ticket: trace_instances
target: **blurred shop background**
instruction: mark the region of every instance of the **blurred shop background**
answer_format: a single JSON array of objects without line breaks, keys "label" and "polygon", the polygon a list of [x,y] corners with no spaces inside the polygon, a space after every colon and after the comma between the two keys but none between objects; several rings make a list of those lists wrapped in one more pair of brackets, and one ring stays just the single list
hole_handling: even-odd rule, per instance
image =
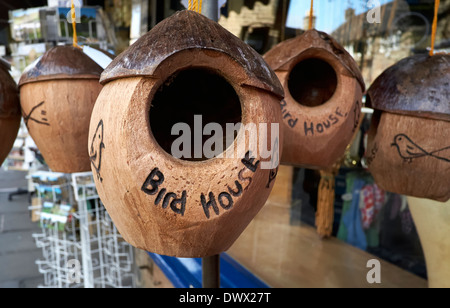
[{"label": "blurred shop background", "polygon": [[[250,275],[257,286],[286,287],[339,287],[368,286],[366,279],[368,259],[380,259],[383,263],[383,287],[426,287],[427,272],[421,244],[405,197],[380,190],[366,169],[365,144],[372,111],[364,107],[365,119],[353,144],[349,147],[336,180],[335,215],[332,239],[321,239],[314,230],[320,175],[318,171],[282,166],[274,190],[265,207],[227,254],[223,262],[238,270],[229,278],[233,286],[241,286],[241,276]],[[98,199],[90,174],[67,175],[51,173],[23,124],[14,147],[0,173],[0,285],[72,287],[77,286],[116,287],[150,287],[195,286],[198,263],[152,255],[131,248],[121,238]],[[429,52],[431,28],[434,12],[434,0],[315,0],[313,23],[316,29],[329,33],[354,57],[368,86],[387,68],[405,57]],[[66,0],[0,0],[0,55],[12,64],[12,76],[18,81],[24,69],[52,46],[72,43],[72,28],[67,19],[71,2]],[[184,8],[188,1],[140,0],[75,0],[79,8],[77,30],[80,44],[97,47],[118,55],[163,19]],[[280,42],[303,33],[309,23],[310,0],[229,0],[220,2],[220,24],[262,54]],[[443,0],[440,5],[436,45],[436,52],[450,52],[450,0]],[[10,257],[22,251],[33,251],[26,259],[33,283],[15,284],[10,281],[27,279],[27,272],[15,278]],[[83,270],[81,283],[67,281],[67,261],[79,259]],[[13,227],[4,229],[1,220],[7,221],[10,216],[21,217]],[[374,21],[367,17],[375,9],[379,20]],[[17,212],[11,211],[11,207],[20,208]]]}]

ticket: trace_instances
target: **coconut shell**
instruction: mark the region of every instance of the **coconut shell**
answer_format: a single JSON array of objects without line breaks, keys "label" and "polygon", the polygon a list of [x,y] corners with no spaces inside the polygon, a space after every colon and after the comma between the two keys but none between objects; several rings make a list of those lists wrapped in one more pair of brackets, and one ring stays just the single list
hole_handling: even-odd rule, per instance
[{"label": "coconut shell", "polygon": [[444,202],[450,200],[450,109],[449,92],[450,68],[448,55],[438,55],[431,57],[427,55],[420,55],[404,59],[380,75],[368,91],[370,105],[377,110],[373,118],[368,141],[367,158],[369,169],[378,184],[387,191],[419,198],[429,199]]},{"label": "coconut shell", "polygon": [[[275,72],[284,87],[286,97],[281,103],[283,126],[285,133],[283,156],[280,161],[284,164],[317,169],[331,168],[344,153],[358,127],[360,121],[362,104],[362,95],[365,90],[364,81],[356,63],[347,51],[331,37],[325,33],[314,30],[310,30],[295,38],[282,42],[269,51],[264,57],[267,62]],[[305,87],[304,82],[309,82],[308,78],[292,88],[291,75],[301,64],[311,60],[316,60],[326,63],[334,70],[336,83],[334,93],[327,89],[326,78],[321,76],[320,85],[316,85],[319,89],[315,95],[310,94],[311,100],[315,97],[322,97],[324,102],[320,104],[309,105],[304,102],[298,102],[290,89]],[[311,73],[318,67],[302,68],[305,78]]]},{"label": "coconut shell", "polygon": [[[101,78],[101,84],[115,79],[133,76],[158,77],[157,68],[173,54],[192,49],[201,49],[207,51],[216,51],[227,55],[242,66],[246,72],[251,78],[245,81],[248,85],[272,92],[280,97],[284,97],[283,89],[274,73],[256,51],[246,44],[242,44],[241,40],[229,32],[224,30],[219,24],[213,23],[206,17],[191,11],[182,11],[175,14],[172,18],[164,20],[133,44],[127,51],[118,56],[104,72]],[[176,24],[172,20],[177,20]]]},{"label": "coconut shell", "polygon": [[18,133],[21,119],[20,114],[20,106],[18,92],[16,84],[8,72],[9,68],[8,63],[1,59],[0,64],[0,165],[2,164],[10,152]]},{"label": "coconut shell", "polygon": [[37,61],[24,72],[19,83],[21,96],[22,114],[30,134],[41,152],[46,162],[52,171],[66,173],[85,172],[90,171],[90,159],[87,151],[89,123],[93,107],[102,87],[98,81],[103,69],[81,50],[72,46],[59,46],[49,50]]},{"label": "coconut shell", "polygon": [[[268,170],[261,167],[265,159],[255,152],[251,159],[248,151],[244,157],[231,155],[232,148],[226,150],[227,155],[235,158],[216,158],[200,161],[189,161],[177,159],[164,150],[154,138],[158,128],[152,129],[150,121],[155,95],[180,72],[201,68],[219,75],[231,85],[239,98],[242,111],[242,123],[279,123],[280,115],[279,103],[282,90],[275,76],[267,66],[261,67],[264,62],[260,56],[248,49],[246,45],[217,24],[194,12],[186,11],[175,14],[164,21],[139,40],[107,68],[102,77],[104,87],[94,108],[90,130],[90,152],[97,190],[102,201],[122,236],[135,247],[159,254],[181,257],[204,257],[218,254],[228,249],[243,231],[265,203],[272,189],[278,168]],[[233,142],[234,148],[250,148],[242,131]],[[278,144],[282,143],[283,134],[279,134]],[[173,116],[170,112],[165,115],[168,119]],[[202,91],[202,84],[198,84],[198,91]],[[268,133],[259,138],[270,138]],[[211,96],[211,104],[215,104],[215,99]]]},{"label": "coconut shell", "polygon": [[7,117],[20,115],[20,106],[17,87],[16,83],[8,72],[9,68],[7,64],[8,63],[0,62],[0,118],[5,118]]},{"label": "coconut shell", "polygon": [[51,49],[24,71],[19,82],[19,87],[28,83],[47,80],[66,79],[99,79],[103,71],[103,69],[80,49],[72,46],[58,46]]},{"label": "coconut shell", "polygon": [[296,59],[300,57],[303,52],[309,53],[311,49],[315,50],[319,49],[328,52],[340,65],[339,72],[353,78],[356,78],[361,87],[363,92],[365,91],[365,83],[357,64],[349,53],[332,37],[326,33],[314,29],[307,31],[303,34],[295,38],[284,41],[274,47],[264,55],[264,59],[274,71],[290,71],[295,64],[296,66]]},{"label": "coconut shell", "polygon": [[384,71],[374,82],[368,91],[368,95],[369,99],[367,103],[368,107],[378,110],[407,115],[440,120],[450,121],[450,55],[446,54],[440,54],[432,56],[426,54],[422,54],[406,58]]}]

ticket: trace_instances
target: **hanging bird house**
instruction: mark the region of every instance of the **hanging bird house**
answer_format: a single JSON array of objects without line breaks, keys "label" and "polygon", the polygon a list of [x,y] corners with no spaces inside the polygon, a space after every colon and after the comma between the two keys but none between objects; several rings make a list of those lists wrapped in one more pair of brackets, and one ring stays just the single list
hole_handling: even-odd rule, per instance
[{"label": "hanging bird house", "polygon": [[[257,53],[218,24],[193,11],[182,11],[160,23],[114,60],[102,75],[101,81],[104,87],[96,103],[91,120],[89,149],[98,192],[110,215],[124,238],[136,247],[159,254],[181,257],[204,257],[219,254],[230,247],[265,203],[271,191],[277,172],[277,163],[271,164],[283,137],[273,128],[279,126],[280,112],[279,103],[283,96],[283,90],[276,76]],[[267,129],[259,130],[258,139],[272,143],[272,155],[264,155],[250,148],[245,128],[266,125]],[[206,132],[213,122],[216,129],[226,132],[228,126],[239,128],[228,138],[217,138],[216,148],[223,148],[222,155],[211,157],[202,152],[211,140],[212,131]],[[187,141],[181,145],[179,137],[187,137]],[[184,155],[176,155],[173,149],[182,151]]]},{"label": "hanging bird house", "polygon": [[450,55],[417,55],[404,59],[388,69],[378,77],[368,91],[368,105],[376,110],[372,121],[366,155],[370,171],[379,185],[385,190],[414,197],[445,201],[450,200]]},{"label": "hanging bird house", "polygon": [[19,83],[21,99],[22,114],[30,134],[41,152],[51,170],[55,172],[72,173],[90,171],[90,159],[86,149],[88,144],[88,132],[91,114],[97,97],[102,87],[98,82],[103,69],[80,49],[72,46],[59,46],[51,49],[41,58],[25,71]]},{"label": "hanging bird house", "polygon": [[9,64],[0,59],[0,165],[2,164],[10,152],[18,133],[21,121],[19,97],[16,84],[8,72],[9,68]]},{"label": "hanging bird house", "polygon": [[285,131],[284,148],[281,162],[284,164],[300,166],[316,169],[330,168],[344,153],[359,125],[362,105],[362,95],[365,90],[364,82],[356,63],[353,59],[335,40],[325,33],[314,30],[309,30],[302,35],[278,44],[263,57],[275,72],[283,85],[286,97],[281,103],[283,126]]}]

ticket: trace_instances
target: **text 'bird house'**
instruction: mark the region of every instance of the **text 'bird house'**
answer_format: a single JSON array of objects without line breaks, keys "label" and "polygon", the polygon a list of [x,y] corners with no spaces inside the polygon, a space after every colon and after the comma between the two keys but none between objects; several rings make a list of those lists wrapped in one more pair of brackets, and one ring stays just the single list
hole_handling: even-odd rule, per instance
[{"label": "text 'bird house'", "polygon": [[283,156],[281,160],[283,164],[307,167],[315,169],[331,168],[344,153],[358,127],[360,121],[362,104],[362,95],[365,90],[364,82],[357,65],[348,52],[331,37],[325,33],[310,29],[300,36],[280,43],[268,52],[264,57],[267,62],[275,72],[283,85],[286,97],[281,103],[283,125],[285,132]]},{"label": "text 'bird house'", "polygon": [[20,125],[21,119],[20,106],[17,85],[9,73],[9,64],[0,58],[0,165],[2,164],[10,152],[18,133]]},{"label": "text 'bird house'", "polygon": [[367,159],[370,171],[379,185],[386,190],[392,192],[420,198],[424,198],[444,202],[450,199],[450,55],[417,55],[405,59],[390,67],[378,77],[368,91],[368,105],[376,110],[373,118],[368,140]]},{"label": "text 'bird house'", "polygon": [[[283,96],[283,90],[275,75],[257,53],[218,24],[195,12],[182,11],[163,21],[113,61],[103,74],[101,81],[104,86],[95,106],[91,122],[89,149],[98,192],[110,215],[124,238],[134,246],[159,254],[182,257],[203,257],[218,254],[228,249],[263,206],[271,191],[276,175],[277,166],[272,159],[283,137],[274,127],[279,126],[280,112],[279,103]],[[258,139],[272,144],[273,155],[263,155],[250,146],[247,127],[258,127],[263,123],[267,129],[258,129]],[[228,138],[221,138],[217,131],[225,131],[229,125],[238,129]],[[202,148],[223,149],[212,158],[202,152]],[[214,147],[209,146],[214,132],[208,131],[208,127],[215,127],[217,139]],[[184,131],[183,137],[192,136],[183,146],[179,144],[180,131]],[[178,156],[174,151],[179,150],[185,154]]]},{"label": "text 'bird house'", "polygon": [[100,76],[103,70],[100,66],[80,49],[72,46],[58,46],[49,50],[37,61],[24,72],[19,83],[23,117],[28,128],[29,132],[51,170],[55,172],[72,173],[90,171],[90,161],[87,149],[89,124],[93,107],[102,87],[99,82]]}]

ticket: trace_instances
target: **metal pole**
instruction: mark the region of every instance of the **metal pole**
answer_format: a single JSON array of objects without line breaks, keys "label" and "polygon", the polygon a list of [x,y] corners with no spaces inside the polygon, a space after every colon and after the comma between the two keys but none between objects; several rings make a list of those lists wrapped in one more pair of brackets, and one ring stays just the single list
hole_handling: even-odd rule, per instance
[{"label": "metal pole", "polygon": [[[206,257],[202,259],[202,272],[203,288],[220,288],[220,255],[214,255],[216,256]],[[217,23],[219,19],[219,13],[218,0],[204,0],[202,10],[204,15]]]},{"label": "metal pole", "polygon": [[218,22],[219,18],[219,13],[218,0],[204,0],[203,3],[203,11],[205,16],[216,22]]},{"label": "metal pole", "polygon": [[220,255],[214,255],[216,256],[206,257],[202,259],[202,272],[203,288],[220,288]]}]

